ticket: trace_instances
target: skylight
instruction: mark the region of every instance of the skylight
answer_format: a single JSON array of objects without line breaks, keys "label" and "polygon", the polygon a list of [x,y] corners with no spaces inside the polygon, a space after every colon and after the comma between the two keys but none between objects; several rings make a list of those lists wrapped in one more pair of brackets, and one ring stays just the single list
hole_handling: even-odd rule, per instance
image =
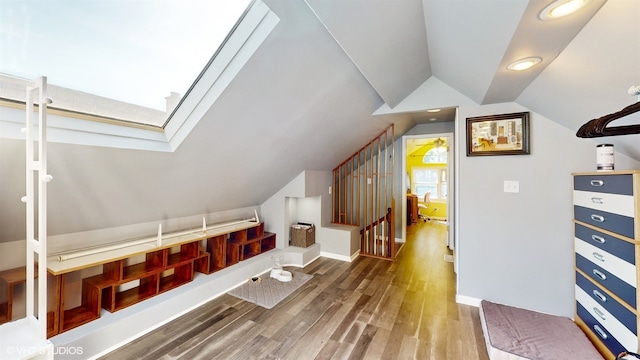
[{"label": "skylight", "polygon": [[[159,126],[163,126],[174,108],[184,96],[246,10],[252,0],[170,0],[154,1],[146,0],[132,1],[110,0],[68,0],[48,1],[29,0],[25,1],[0,1],[0,73],[30,79],[46,75],[54,101],[51,106],[82,113]],[[0,98],[16,100],[10,86],[0,83]]]}]

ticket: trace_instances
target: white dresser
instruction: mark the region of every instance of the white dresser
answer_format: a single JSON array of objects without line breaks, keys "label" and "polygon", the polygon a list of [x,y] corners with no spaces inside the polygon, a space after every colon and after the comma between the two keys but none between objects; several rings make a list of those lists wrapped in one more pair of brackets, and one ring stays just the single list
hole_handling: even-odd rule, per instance
[{"label": "white dresser", "polygon": [[639,208],[638,203],[638,196],[640,192],[640,171],[617,171],[597,173],[573,173],[574,188],[573,193],[574,215],[575,281],[575,320],[605,357],[612,358],[623,350],[638,352],[638,269],[636,262],[640,255],[636,236],[640,235],[637,221]]}]

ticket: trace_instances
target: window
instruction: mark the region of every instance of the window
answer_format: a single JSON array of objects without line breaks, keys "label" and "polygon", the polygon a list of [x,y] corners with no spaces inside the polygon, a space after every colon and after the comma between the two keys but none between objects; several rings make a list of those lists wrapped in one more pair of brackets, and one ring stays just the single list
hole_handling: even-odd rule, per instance
[{"label": "window", "polygon": [[442,147],[437,147],[428,151],[423,157],[422,162],[426,164],[446,164],[448,160],[448,153],[446,148]]},{"label": "window", "polygon": [[[155,126],[163,126],[174,109],[185,95],[246,10],[252,0],[197,0],[186,2],[177,0],[157,1],[27,1],[0,1],[0,73],[27,79],[47,76],[54,107],[81,113]],[[24,102],[22,91],[15,91],[11,86],[0,84],[0,97]]]},{"label": "window", "polygon": [[426,192],[431,192],[431,199],[446,199],[448,195],[447,190],[447,170],[445,166],[439,166],[435,167],[416,167],[412,168],[412,187],[413,193],[417,195],[419,199],[423,198]]},{"label": "window", "polygon": [[[0,138],[24,139],[24,86],[15,84],[46,75],[48,85],[47,94],[54,99],[48,113],[57,115],[47,123],[52,130],[48,139],[52,142],[168,152],[174,151],[194,128],[279,22],[277,15],[260,0],[210,0],[147,2],[84,2],[80,1],[56,2],[26,1],[0,3],[0,63]],[[116,55],[123,55],[127,65],[152,72],[151,79],[136,71],[132,72],[121,66],[116,66]],[[106,54],[91,51],[90,47],[77,45],[77,41],[88,38]],[[67,80],[95,80],[97,76],[108,76],[92,83],[98,88],[85,87]],[[224,23],[230,26],[216,34],[200,26],[216,26]],[[43,33],[49,35],[53,48],[44,53],[30,53],[45,50]],[[150,96],[161,101],[154,106],[132,95]],[[153,51],[143,51],[147,61],[140,61],[140,50],[153,46]],[[172,19],[170,33],[164,27],[167,17]],[[159,60],[167,60],[163,67],[151,70],[150,64],[161,66]],[[196,51],[185,49],[186,45],[196,46],[200,56],[195,57]],[[216,22],[212,15],[219,15],[230,21]],[[114,87],[120,92],[115,95],[102,92]],[[23,61],[22,57],[44,61],[34,63]],[[71,29],[71,35],[59,34],[64,28]],[[172,80],[178,73],[182,74],[178,83]],[[23,52],[21,45],[28,46],[29,54]],[[223,6],[215,12],[208,6]],[[90,29],[75,25],[90,23]],[[135,16],[136,21],[121,21]],[[80,61],[81,65],[71,64],[71,60]],[[104,22],[118,20],[109,26]],[[55,36],[46,29],[55,29]],[[88,70],[79,65],[95,67]],[[157,51],[170,53],[166,57]],[[234,5],[225,9],[225,3]],[[60,28],[62,22],[69,26]],[[26,28],[30,21],[35,24]]]}]

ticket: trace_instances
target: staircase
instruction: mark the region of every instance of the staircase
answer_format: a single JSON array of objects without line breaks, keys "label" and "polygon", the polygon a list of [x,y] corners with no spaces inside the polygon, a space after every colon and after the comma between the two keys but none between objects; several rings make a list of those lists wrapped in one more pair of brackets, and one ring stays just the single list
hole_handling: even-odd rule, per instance
[{"label": "staircase", "polygon": [[395,210],[393,194],[394,138],[394,126],[390,126],[343,162],[333,169],[332,194],[332,224],[353,225],[360,227],[360,255],[393,260],[395,256],[394,216]]}]

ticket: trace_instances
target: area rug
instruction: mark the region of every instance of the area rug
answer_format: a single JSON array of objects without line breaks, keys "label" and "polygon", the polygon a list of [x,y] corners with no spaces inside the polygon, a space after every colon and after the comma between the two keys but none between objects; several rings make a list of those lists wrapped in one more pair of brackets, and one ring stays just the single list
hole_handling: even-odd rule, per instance
[{"label": "area rug", "polygon": [[265,308],[270,309],[312,278],[313,276],[308,274],[292,271],[292,280],[288,282],[281,282],[273,278],[269,277],[269,273],[262,275],[260,281],[250,281],[228,292],[228,294],[246,301],[254,303]]}]

